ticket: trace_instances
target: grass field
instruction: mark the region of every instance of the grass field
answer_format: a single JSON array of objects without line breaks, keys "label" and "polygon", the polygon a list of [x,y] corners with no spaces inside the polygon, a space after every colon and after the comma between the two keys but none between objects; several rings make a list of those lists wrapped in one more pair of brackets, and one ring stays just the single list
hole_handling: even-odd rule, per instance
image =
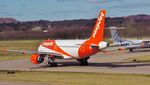
[{"label": "grass field", "polygon": [[[8,40],[6,41],[0,41],[0,50],[10,49],[21,50],[37,50],[37,49],[39,45],[41,41],[42,43],[42,40]],[[25,55],[20,54],[16,53],[6,52],[8,53],[1,51],[0,54],[0,60],[10,60],[17,59],[28,58],[31,56],[27,54]]]},{"label": "grass field", "polygon": [[51,85],[150,85],[150,75],[140,75],[122,74],[114,74],[108,73],[110,74],[100,73],[75,73],[57,72],[26,72],[26,71],[24,72],[18,71],[14,74],[7,74],[6,72],[2,72],[1,70],[0,75],[0,81],[9,82],[20,82],[41,83],[45,83]]},{"label": "grass field", "polygon": [[143,55],[145,56],[140,56],[134,57],[127,59],[127,61],[134,62],[150,62],[150,55]]}]

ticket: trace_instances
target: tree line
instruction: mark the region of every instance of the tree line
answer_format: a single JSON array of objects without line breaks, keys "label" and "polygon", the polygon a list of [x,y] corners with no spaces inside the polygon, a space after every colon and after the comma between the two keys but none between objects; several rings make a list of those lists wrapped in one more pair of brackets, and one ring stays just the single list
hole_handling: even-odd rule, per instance
[{"label": "tree line", "polygon": [[[73,20],[55,21],[42,20],[36,21],[32,21],[18,22],[20,21],[13,23],[0,23],[0,40],[15,39],[54,39],[75,39],[80,38],[78,39],[88,38],[90,35],[93,27],[94,27],[96,20],[97,19],[81,19],[77,20]],[[127,29],[123,30],[119,30],[119,32],[120,36],[127,37],[140,37],[138,36],[150,37],[150,33],[149,35],[150,29],[150,20],[149,15],[134,15],[136,16],[122,17],[117,17],[113,18],[107,17],[106,20],[105,28],[113,26],[120,27],[124,27]],[[109,30],[105,30],[105,37],[110,37],[110,33]]]}]

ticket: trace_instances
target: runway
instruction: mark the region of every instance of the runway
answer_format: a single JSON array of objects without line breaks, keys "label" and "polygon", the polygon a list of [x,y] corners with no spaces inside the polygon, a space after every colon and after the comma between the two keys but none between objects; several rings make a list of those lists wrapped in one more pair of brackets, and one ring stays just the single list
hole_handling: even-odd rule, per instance
[{"label": "runway", "polygon": [[52,71],[69,72],[81,72],[104,73],[121,73],[138,74],[150,74],[150,62],[140,63],[132,63],[125,60],[128,58],[138,56],[146,55],[150,55],[150,50],[148,49],[148,50],[144,51],[146,50],[134,51],[133,53],[127,52],[129,51],[115,52],[111,52],[101,53],[101,52],[93,56],[89,59],[89,66],[80,66],[80,64],[75,60],[57,60],[55,61],[59,63],[58,66],[59,67],[50,67],[48,66],[46,60],[44,63],[37,65],[32,64],[29,59],[18,60],[14,60],[0,61],[0,70],[11,70],[34,71]]}]

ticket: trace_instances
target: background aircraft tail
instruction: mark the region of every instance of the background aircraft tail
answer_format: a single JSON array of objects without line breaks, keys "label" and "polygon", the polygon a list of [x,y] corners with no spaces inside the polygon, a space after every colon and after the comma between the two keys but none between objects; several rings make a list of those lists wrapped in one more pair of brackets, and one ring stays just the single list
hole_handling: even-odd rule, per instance
[{"label": "background aircraft tail", "polygon": [[108,29],[110,29],[112,40],[114,43],[123,43],[123,39],[120,38],[117,32],[117,29],[119,28],[115,27],[111,27]]}]

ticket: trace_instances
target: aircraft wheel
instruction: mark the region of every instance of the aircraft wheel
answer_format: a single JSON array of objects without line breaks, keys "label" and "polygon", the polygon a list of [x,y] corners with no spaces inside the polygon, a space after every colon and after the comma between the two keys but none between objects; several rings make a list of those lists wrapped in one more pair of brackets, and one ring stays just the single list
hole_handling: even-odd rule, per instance
[{"label": "aircraft wheel", "polygon": [[57,67],[58,65],[56,61],[55,63],[55,57],[48,57],[48,65],[52,67]]},{"label": "aircraft wheel", "polygon": [[53,67],[57,67],[58,65],[55,61],[54,63],[50,63],[50,66]]},{"label": "aircraft wheel", "polygon": [[82,59],[77,59],[77,61],[79,61],[81,66],[87,66],[88,64],[88,59],[91,57],[87,57]]},{"label": "aircraft wheel", "polygon": [[133,49],[129,49],[130,52],[133,52]]},{"label": "aircraft wheel", "polygon": [[87,66],[88,65],[88,61],[86,60],[84,60],[80,62],[81,64],[81,66]]}]

